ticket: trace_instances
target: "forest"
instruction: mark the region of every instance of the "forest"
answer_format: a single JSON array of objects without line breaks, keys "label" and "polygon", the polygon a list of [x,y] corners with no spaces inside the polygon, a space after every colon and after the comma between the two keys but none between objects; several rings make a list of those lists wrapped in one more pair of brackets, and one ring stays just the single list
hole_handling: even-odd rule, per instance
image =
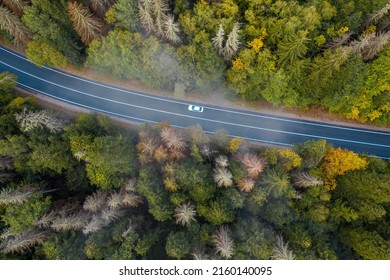
[{"label": "forest", "polygon": [[177,97],[194,94],[206,100],[211,93],[216,92],[229,99],[263,103],[271,106],[304,110],[312,108],[330,112],[351,120],[385,126],[390,125],[390,84],[389,79],[390,59],[389,4],[387,0],[147,0],[0,0],[0,39],[7,44],[12,44],[38,65],[48,65],[58,67],[75,66],[84,71],[93,71],[110,75],[120,79],[135,81],[153,89],[170,92]]},{"label": "forest", "polygon": [[109,260],[126,259],[257,259],[261,260],[278,259],[317,259],[390,260],[390,162],[330,146],[324,139],[297,144],[290,149],[254,145],[239,138],[228,138],[226,131],[221,130],[210,136],[197,125],[179,131],[165,122],[130,127],[116,124],[105,115],[81,114],[71,116],[42,107],[30,96],[20,95],[14,91],[17,77],[9,73],[0,73],[0,259],[38,259],[42,260],[75,259]]}]

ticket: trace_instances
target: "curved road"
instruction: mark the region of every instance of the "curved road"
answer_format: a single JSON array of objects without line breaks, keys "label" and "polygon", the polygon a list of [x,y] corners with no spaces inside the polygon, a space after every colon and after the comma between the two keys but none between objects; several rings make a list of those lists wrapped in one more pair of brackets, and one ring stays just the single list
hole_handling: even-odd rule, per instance
[{"label": "curved road", "polygon": [[253,112],[200,104],[204,107],[204,113],[192,112],[188,111],[188,102],[164,97],[160,97],[110,86],[75,76],[53,69],[45,67],[39,68],[25,58],[7,49],[0,47],[0,72],[8,71],[18,75],[18,86],[32,92],[38,93],[64,101],[75,105],[137,122],[152,122],[167,121],[172,125],[179,127],[185,127],[199,123],[206,132],[214,132],[219,129],[224,129],[232,136],[236,136],[253,141],[288,146],[311,139],[325,139],[336,147],[342,147],[358,152],[362,152],[390,160],[390,133],[386,132],[356,128],[268,115]]}]

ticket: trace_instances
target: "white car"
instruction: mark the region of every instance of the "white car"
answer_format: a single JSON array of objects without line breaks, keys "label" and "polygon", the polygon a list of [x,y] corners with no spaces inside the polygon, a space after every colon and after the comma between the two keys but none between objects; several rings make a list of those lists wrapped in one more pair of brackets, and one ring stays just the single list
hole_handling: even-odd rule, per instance
[{"label": "white car", "polygon": [[193,105],[189,105],[188,108],[189,111],[199,112],[203,112],[204,108],[201,106]]}]

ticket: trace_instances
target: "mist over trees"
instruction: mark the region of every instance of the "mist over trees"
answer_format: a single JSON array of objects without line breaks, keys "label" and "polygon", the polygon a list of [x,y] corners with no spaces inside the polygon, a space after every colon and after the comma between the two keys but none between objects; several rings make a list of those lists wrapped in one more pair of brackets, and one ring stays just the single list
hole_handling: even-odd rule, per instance
[{"label": "mist over trees", "polygon": [[69,65],[84,67],[120,78],[139,82],[151,88],[173,92],[179,97],[189,93],[206,96],[215,91],[228,93],[229,97],[251,101],[262,101],[272,105],[304,109],[317,107],[350,119],[384,125],[390,124],[390,110],[388,72],[389,64],[389,5],[386,0],[369,1],[357,0],[340,1],[336,0],[308,1],[286,0],[223,0],[219,1],[203,0],[61,0],[57,1],[41,0],[2,0],[0,4],[0,37],[26,52],[28,58],[38,64],[62,67]]},{"label": "mist over trees", "polygon": [[16,84],[16,77],[8,73],[0,73],[0,200],[0,259],[287,259],[390,259],[389,227],[390,183],[390,165],[388,161],[330,146],[325,140],[304,142],[289,149],[254,146],[238,138],[230,139],[221,131],[212,136],[205,134],[199,125],[180,130],[164,122],[154,125],[146,123],[136,128],[118,127],[105,116],[81,114],[72,119],[36,105],[27,98],[15,94],[12,89]]}]

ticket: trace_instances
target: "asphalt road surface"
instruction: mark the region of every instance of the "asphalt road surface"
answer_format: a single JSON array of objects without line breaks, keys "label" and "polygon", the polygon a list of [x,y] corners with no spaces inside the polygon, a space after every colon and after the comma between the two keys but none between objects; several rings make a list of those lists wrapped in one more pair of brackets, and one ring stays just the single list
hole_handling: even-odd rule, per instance
[{"label": "asphalt road surface", "polygon": [[204,107],[203,113],[188,111],[189,102],[127,90],[89,80],[46,67],[39,68],[25,58],[7,49],[0,47],[0,72],[8,71],[18,75],[18,86],[31,92],[41,94],[75,105],[95,111],[138,122],[153,122],[168,121],[172,126],[183,127],[200,124],[205,131],[212,133],[219,129],[225,129],[230,136],[236,136],[252,141],[285,146],[289,146],[309,140],[325,139],[335,147],[347,148],[352,151],[365,153],[390,160],[390,133],[381,131],[363,129],[282,117],[216,106],[209,104],[196,104]]}]

